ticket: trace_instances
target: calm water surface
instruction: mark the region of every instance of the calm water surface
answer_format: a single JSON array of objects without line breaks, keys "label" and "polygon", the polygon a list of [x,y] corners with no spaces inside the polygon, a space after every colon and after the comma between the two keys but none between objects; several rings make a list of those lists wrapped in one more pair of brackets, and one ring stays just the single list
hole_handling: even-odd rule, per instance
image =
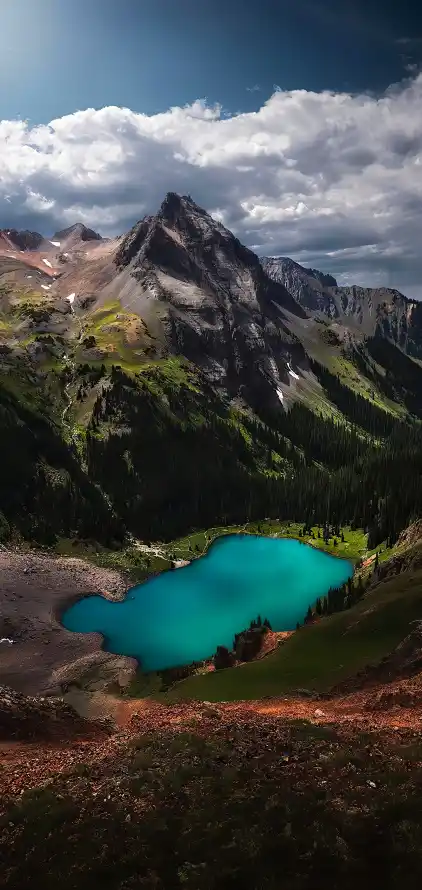
[{"label": "calm water surface", "polygon": [[166,572],[130,590],[123,601],[114,604],[100,596],[87,597],[69,608],[63,616],[63,624],[68,630],[88,632],[97,631],[104,635],[106,649],[112,653],[135,656],[145,670],[156,670],[207,658],[215,652],[217,645],[231,646],[234,634],[247,627],[258,614],[269,619],[274,630],[291,630],[304,618],[308,605],[327,592],[329,588],[343,584],[353,573],[352,562],[334,557],[296,540],[270,538],[248,535],[229,535],[219,539],[212,544],[206,555],[193,561],[189,566]]}]

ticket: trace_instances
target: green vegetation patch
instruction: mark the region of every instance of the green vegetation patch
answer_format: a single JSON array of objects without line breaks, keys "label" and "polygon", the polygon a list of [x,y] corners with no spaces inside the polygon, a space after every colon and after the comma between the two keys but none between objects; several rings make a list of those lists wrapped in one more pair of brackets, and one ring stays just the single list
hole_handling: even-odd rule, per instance
[{"label": "green vegetation patch", "polygon": [[138,315],[128,312],[122,308],[119,301],[112,301],[82,318],[82,334],[75,353],[75,362],[84,361],[88,350],[97,350],[101,357],[90,360],[93,365],[102,364],[108,369],[113,365],[119,365],[129,373],[136,373],[150,356],[154,356],[156,352],[153,338],[149,334],[145,323]]},{"label": "green vegetation patch", "polygon": [[327,544],[324,540],[322,534],[322,526],[313,526],[304,537],[302,523],[268,519],[225,527],[220,526],[202,531],[198,531],[177,540],[166,546],[168,552],[174,553],[179,559],[191,559],[197,555],[202,554],[212,542],[222,535],[241,533],[283,538],[295,538],[339,557],[356,561],[367,555],[367,534],[361,529],[352,530],[349,526],[344,528],[344,543],[339,536],[335,539],[332,535]]},{"label": "green vegetation patch", "polygon": [[406,411],[401,404],[390,399],[381,393],[375,382],[364,375],[354,362],[353,357],[346,356],[343,352],[339,352],[337,355],[332,353],[323,362],[327,367],[331,373],[338,376],[341,383],[357,395],[366,399],[373,405],[397,417],[402,417],[406,415]]}]

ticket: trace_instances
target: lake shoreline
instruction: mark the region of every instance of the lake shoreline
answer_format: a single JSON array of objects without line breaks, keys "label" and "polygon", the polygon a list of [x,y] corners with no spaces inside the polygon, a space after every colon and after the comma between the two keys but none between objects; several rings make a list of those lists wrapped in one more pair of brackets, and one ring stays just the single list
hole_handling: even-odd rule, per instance
[{"label": "lake shoreline", "polygon": [[[109,680],[114,676],[132,676],[141,669],[137,660],[126,656],[118,656],[108,651],[102,633],[78,633],[67,631],[62,622],[63,615],[70,606],[90,596],[100,596],[115,602],[122,601],[131,590],[139,585],[131,582],[129,570],[102,567],[87,559],[72,556],[61,556],[43,551],[6,549],[0,552],[0,568],[3,584],[3,606],[0,621],[0,636],[17,640],[13,645],[0,644],[0,672],[4,683],[28,694],[61,694],[60,683],[69,676],[71,681],[94,673],[97,669],[101,678],[106,671]],[[202,552],[185,554],[190,559],[175,559],[175,570],[193,562],[208,553],[212,545],[221,538],[233,535],[249,535],[282,539],[293,539],[329,553],[325,548],[315,547],[313,540],[282,532],[266,534],[247,527],[232,526],[217,530],[211,539],[207,540]],[[162,569],[151,573],[139,583],[161,575]],[[167,554],[172,545],[167,545]]]},{"label": "lake shoreline", "polygon": [[[252,619],[250,615],[248,619],[243,612],[240,616],[239,622],[234,625],[230,623],[230,610],[221,612],[221,637],[218,639],[216,632],[216,625],[219,623],[220,617],[214,614],[211,622],[213,629],[209,635],[212,639],[208,641],[208,654],[202,655],[199,647],[195,648],[195,644],[192,645],[192,640],[199,640],[200,634],[197,626],[193,632],[191,637],[188,632],[187,643],[187,651],[184,658],[180,656],[180,651],[183,647],[179,641],[184,637],[180,635],[176,619],[173,641],[175,652],[175,656],[174,661],[169,664],[162,663],[155,666],[150,655],[145,654],[145,660],[146,664],[143,668],[142,633],[138,638],[131,633],[131,621],[128,622],[128,618],[122,619],[120,625],[118,618],[120,610],[115,613],[116,624],[111,621],[109,611],[99,612],[100,607],[95,602],[92,605],[93,612],[91,613],[89,608],[78,612],[78,617],[72,615],[73,625],[80,633],[82,628],[87,626],[87,632],[92,632],[91,628],[95,627],[97,622],[99,627],[101,627],[101,631],[94,631],[100,635],[102,648],[106,651],[130,651],[134,652],[138,651],[140,655],[133,655],[134,660],[138,663],[138,669],[144,677],[152,676],[156,676],[176,668],[180,669],[198,664],[204,667],[209,667],[210,662],[217,647],[217,643],[223,645],[228,642],[228,638],[239,632],[239,627],[243,627],[243,623]],[[131,591],[135,591],[139,594],[145,583],[157,578],[167,576],[171,578],[178,567],[183,568],[193,568],[197,563],[199,556],[210,557],[214,546],[219,542],[222,546],[226,541],[226,547],[229,542],[238,539],[254,538],[258,541],[265,542],[270,545],[270,554],[277,554],[274,565],[274,570],[276,574],[276,586],[278,576],[281,580],[284,567],[283,559],[277,568],[277,561],[281,560],[277,549],[271,548],[271,542],[275,543],[276,541],[288,543],[289,540],[292,545],[303,544],[308,552],[312,550],[317,560],[316,566],[319,565],[317,554],[319,553],[327,557],[338,555],[338,561],[344,564],[344,569],[343,574],[335,571],[332,579],[327,582],[327,586],[321,589],[321,581],[319,582],[320,588],[316,587],[315,596],[308,598],[308,593],[299,582],[299,586],[298,591],[301,598],[296,607],[299,610],[295,614],[294,607],[295,600],[293,595],[293,599],[288,600],[284,605],[280,606],[280,600],[275,599],[279,613],[281,608],[287,609],[284,624],[282,616],[275,617],[277,633],[293,633],[297,623],[302,624],[308,606],[315,602],[315,599],[323,596],[327,593],[330,587],[345,583],[348,577],[353,577],[354,569],[353,563],[350,559],[346,559],[338,554],[327,553],[325,548],[315,546],[311,547],[311,541],[291,535],[278,534],[266,535],[253,530],[241,529],[243,530],[224,531],[223,533],[215,535],[212,540],[209,540],[201,553],[195,554],[191,560],[174,560],[171,569],[167,569],[162,572],[149,577],[127,589],[124,595],[118,597],[119,600],[133,599],[137,599],[139,603],[129,606],[129,611],[133,611],[133,619],[139,620],[135,609],[143,608],[143,604],[139,600],[139,596],[130,597]],[[242,565],[247,552],[253,574],[257,564],[255,555],[247,551],[240,552],[242,548],[230,556],[235,560],[236,565]],[[153,645],[152,641],[157,630],[161,625],[160,618],[156,615],[150,619],[153,623],[151,627],[156,629],[151,631],[152,636],[146,636],[150,645],[146,651],[153,652]],[[258,602],[256,606],[252,606],[251,613],[256,610],[256,614],[262,613],[264,618],[266,614],[267,609],[271,618],[271,610],[275,607],[269,605],[269,601],[265,606],[265,597],[262,602]],[[271,597],[271,592],[274,579],[271,582],[271,576],[268,577],[266,590],[267,596]],[[143,618],[143,625],[140,625],[146,633],[145,628],[145,620],[148,621],[148,606],[146,611],[142,612]],[[288,557],[287,568],[287,572],[292,571],[292,556],[290,553],[290,563]],[[272,555],[269,563],[264,561],[261,565],[265,567],[271,565],[274,557]],[[109,599],[100,592],[96,599]],[[208,622],[205,616],[204,623],[198,627],[208,626]],[[163,591],[158,588],[158,597],[163,596]],[[196,608],[198,601],[194,596],[193,602]],[[192,587],[193,582],[190,577],[188,587]],[[206,644],[207,634],[205,631],[204,647],[203,652]],[[172,645],[167,651],[171,658]],[[186,591],[188,598],[193,595],[191,588],[190,594]],[[183,610],[184,599],[181,600],[181,609]],[[164,615],[165,613],[165,605],[161,603]],[[197,617],[194,621],[202,621],[203,619]],[[101,614],[106,622],[102,624]],[[259,579],[255,579],[255,585],[257,582],[259,587]],[[79,597],[80,602],[87,597]],[[258,554],[261,559],[261,551],[258,550]],[[64,612],[62,611],[61,616],[63,621]],[[229,574],[227,577],[230,577],[230,568],[228,566]],[[201,602],[199,605],[199,613],[200,615]],[[69,629],[69,623],[64,625]],[[70,621],[70,628],[72,628],[72,621]],[[305,566],[308,560],[305,557]],[[327,572],[327,567],[322,573]],[[322,571],[320,567],[317,573]],[[246,577],[251,578],[250,573]],[[278,570],[280,573],[279,577],[277,574]],[[240,558],[240,563],[236,562]],[[116,597],[111,598],[116,601]],[[196,584],[199,582],[196,578]],[[293,615],[291,614],[293,606]],[[195,622],[192,627],[195,628]],[[179,655],[176,654],[179,649]],[[238,583],[242,583],[240,579]],[[157,589],[155,593],[157,596]]]},{"label": "lake shoreline", "polygon": [[[355,565],[361,557],[348,556],[322,546],[318,546],[315,538],[309,537],[302,537],[298,534],[289,534],[285,532],[267,534],[255,530],[251,530],[246,528],[236,531],[224,531],[217,534],[211,539],[206,542],[204,550],[199,553],[192,553],[192,557],[188,562],[194,561],[207,553],[211,546],[219,539],[233,535],[248,535],[258,537],[262,537],[291,540],[296,540],[300,543],[311,546],[316,550],[339,559],[346,559]],[[238,526],[228,526],[227,529],[238,529]]]}]

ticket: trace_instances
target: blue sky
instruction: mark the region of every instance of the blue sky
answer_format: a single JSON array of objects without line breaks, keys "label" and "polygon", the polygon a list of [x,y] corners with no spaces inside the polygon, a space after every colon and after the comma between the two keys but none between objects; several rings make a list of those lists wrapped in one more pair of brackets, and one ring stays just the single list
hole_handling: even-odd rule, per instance
[{"label": "blue sky", "polygon": [[89,107],[118,104],[149,114],[206,97],[212,103],[217,101],[230,112],[258,109],[262,96],[269,97],[275,83],[283,89],[381,90],[405,76],[406,66],[422,57],[422,9],[418,12],[418,4],[395,0],[210,0],[14,0],[3,0],[0,42],[0,118],[13,118],[18,114],[34,123],[45,123],[58,116]]},{"label": "blue sky", "polygon": [[48,234],[80,220],[105,235],[121,234],[146,213],[155,213],[167,190],[188,193],[259,254],[284,255],[337,276],[342,283],[395,286],[411,296],[422,297],[422,261],[419,241],[422,205],[422,6],[403,0],[169,0],[2,0],[0,39],[0,227],[28,228]]}]

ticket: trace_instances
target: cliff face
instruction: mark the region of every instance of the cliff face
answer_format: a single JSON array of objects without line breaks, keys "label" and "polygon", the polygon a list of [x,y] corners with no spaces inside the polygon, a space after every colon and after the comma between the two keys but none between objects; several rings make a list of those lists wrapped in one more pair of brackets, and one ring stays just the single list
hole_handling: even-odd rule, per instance
[{"label": "cliff face", "polygon": [[271,279],[285,286],[294,297],[297,302],[307,310],[313,313],[320,312],[332,319],[337,319],[339,315],[336,303],[331,293],[323,282],[324,277],[322,273],[318,273],[314,270],[306,269],[287,257],[262,257],[261,262],[264,270]]}]

